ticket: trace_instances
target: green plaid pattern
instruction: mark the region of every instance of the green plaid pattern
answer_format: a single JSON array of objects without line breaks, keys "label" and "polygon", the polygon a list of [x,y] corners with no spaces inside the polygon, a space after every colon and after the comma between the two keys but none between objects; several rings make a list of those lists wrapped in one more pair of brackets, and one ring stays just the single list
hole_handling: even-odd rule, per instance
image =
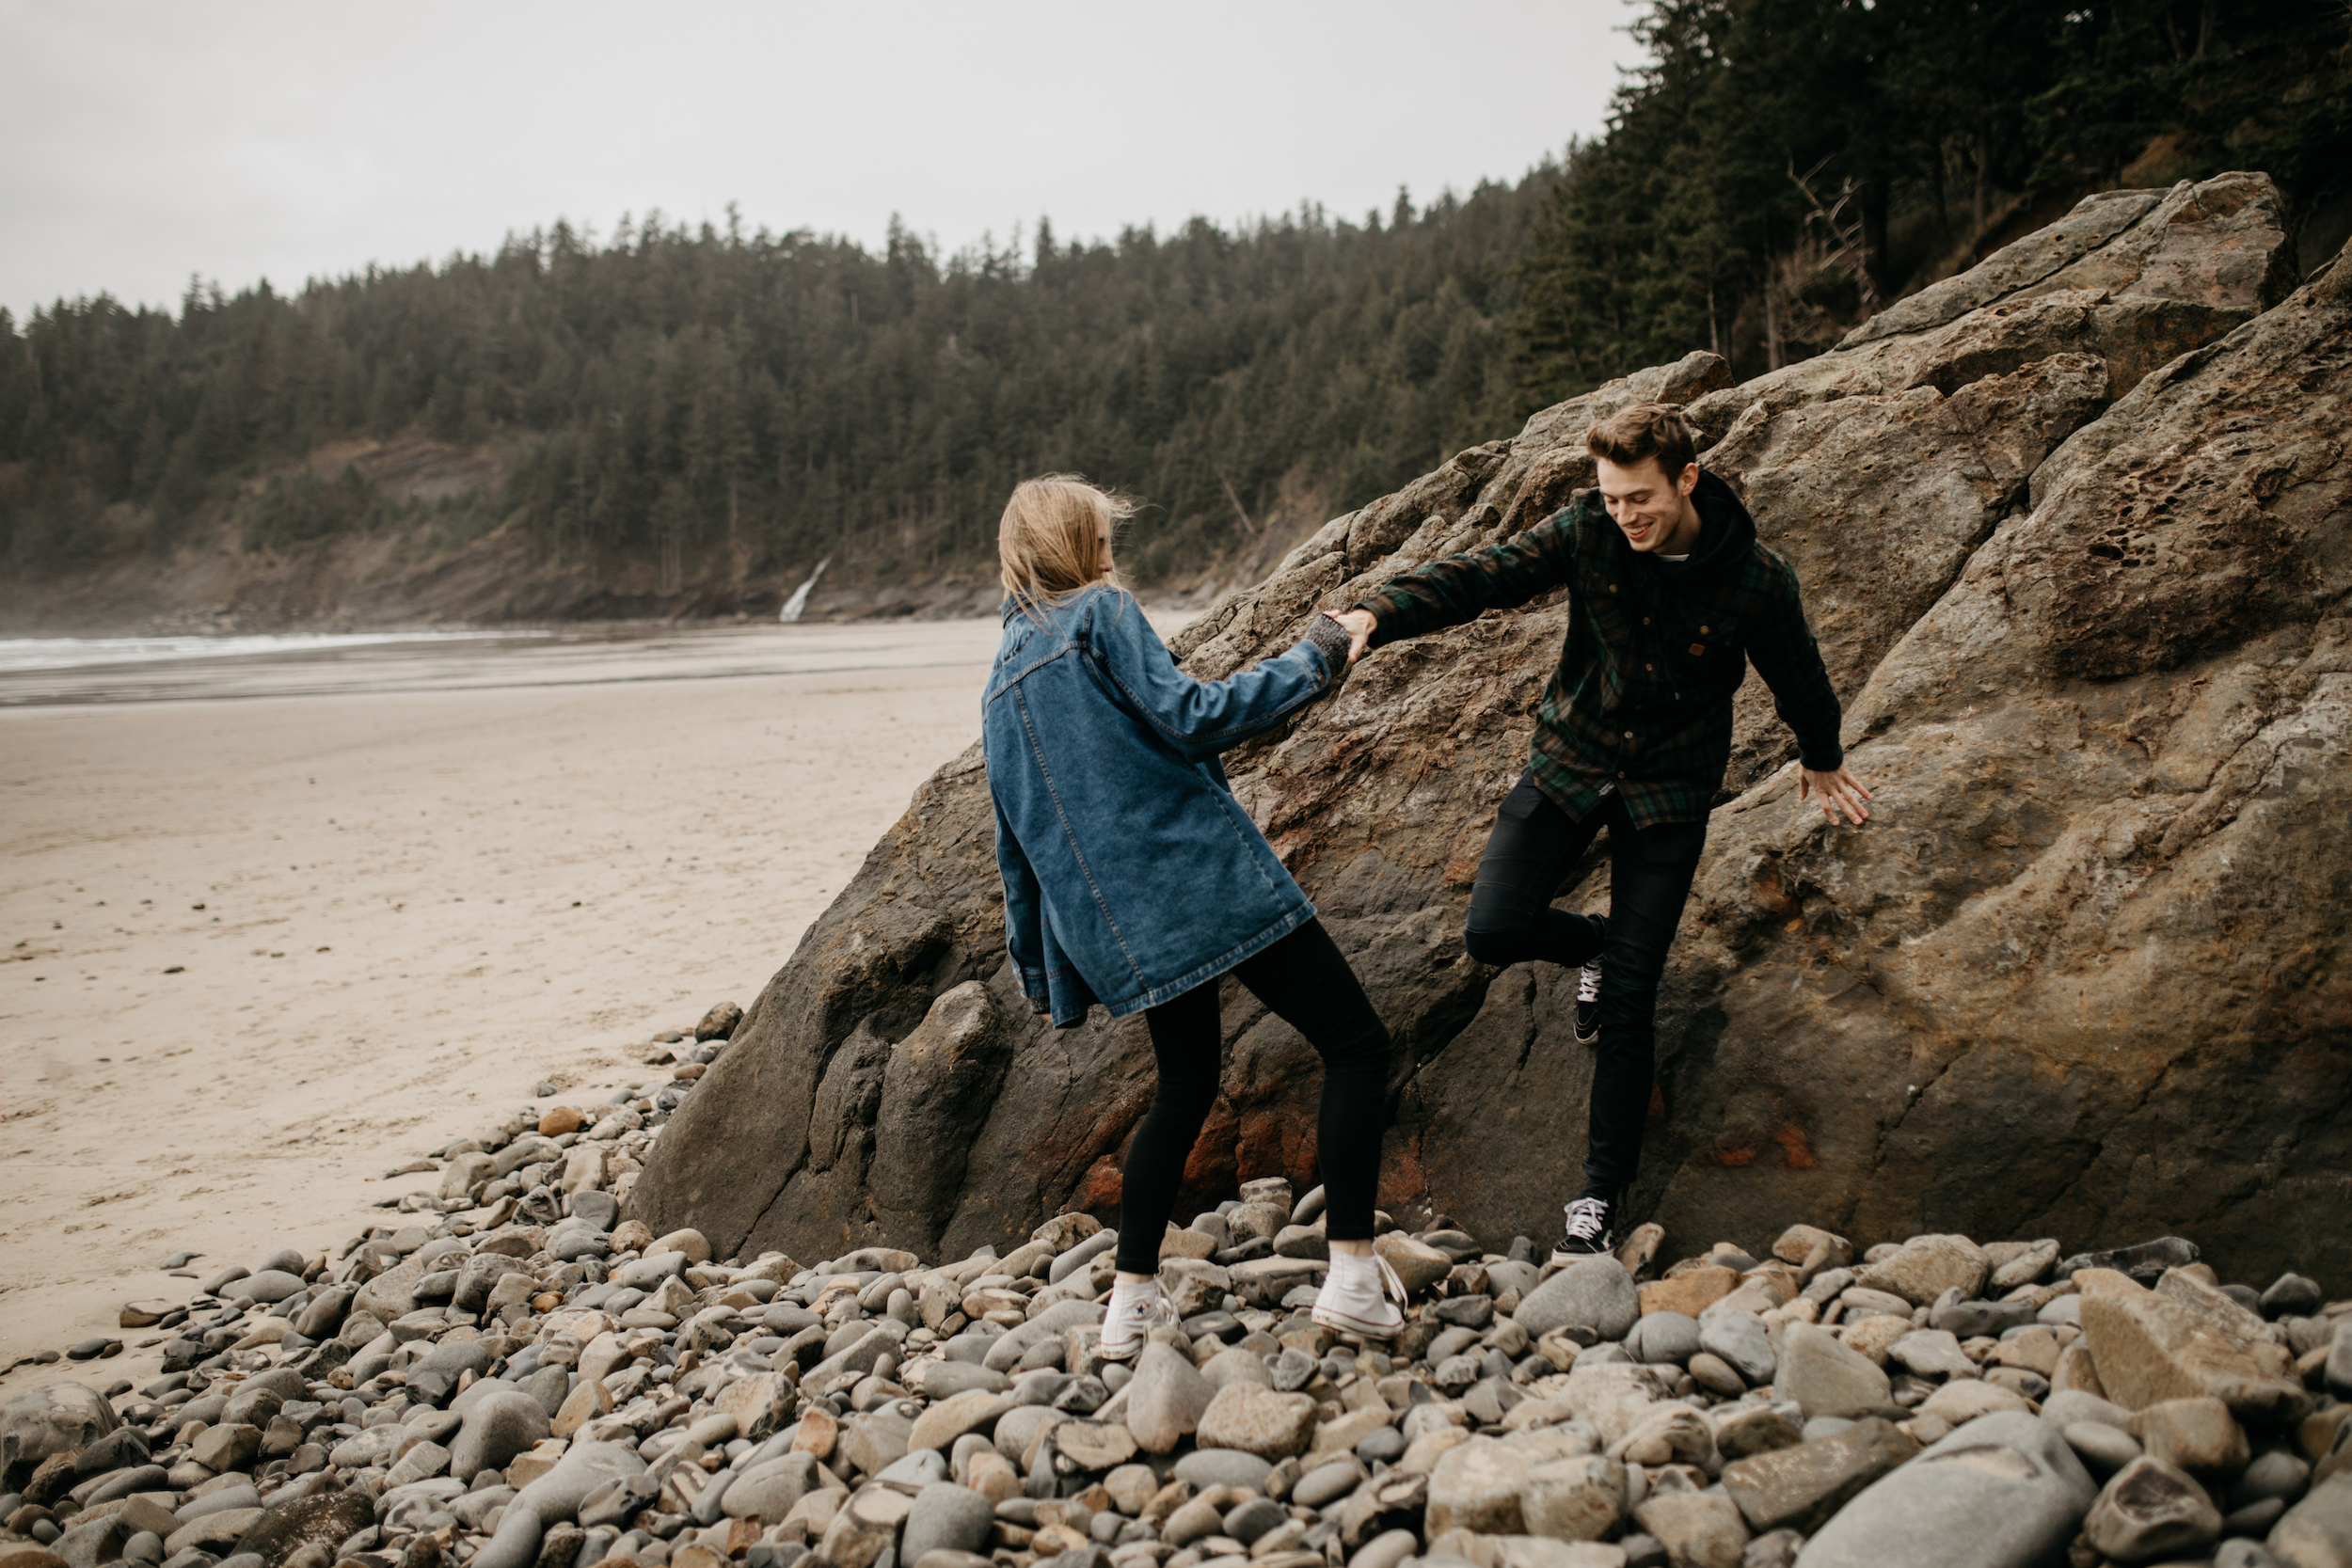
[{"label": "green plaid pattern", "polygon": [[1438,560],[1395,578],[1358,605],[1376,616],[1373,647],[1468,622],[1486,610],[1514,608],[1562,585],[1570,589],[1571,621],[1561,659],[1544,689],[1530,760],[1534,782],[1574,819],[1581,820],[1613,784],[1637,827],[1705,819],[1725,774],[1732,735],[1732,701],[1751,660],[1772,690],[1778,714],[1798,737],[1804,767],[1826,771],[1841,765],[1840,707],[1804,613],[1799,582],[1789,564],[1754,539],[1729,564],[1702,571],[1645,558],[1628,545],[1595,490],[1586,490],[1549,518],[1507,541]]}]

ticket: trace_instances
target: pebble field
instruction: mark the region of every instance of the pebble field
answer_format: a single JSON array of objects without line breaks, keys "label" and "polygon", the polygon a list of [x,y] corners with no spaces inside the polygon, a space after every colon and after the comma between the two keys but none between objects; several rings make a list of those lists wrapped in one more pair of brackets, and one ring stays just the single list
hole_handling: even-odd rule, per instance
[{"label": "pebble field", "polygon": [[439,1181],[392,1200],[387,1221],[334,1249],[202,1265],[189,1304],[125,1303],[121,1328],[163,1348],[165,1375],[138,1386],[104,1379],[113,1336],[61,1349],[89,1374],[18,1394],[0,1415],[0,1568],[1803,1568],[2352,1564],[2352,1306],[2306,1277],[2225,1282],[2179,1237],[2074,1256],[2057,1240],[1922,1235],[1867,1246],[1795,1223],[1758,1259],[1725,1242],[1673,1261],[1645,1225],[1616,1254],[1555,1265],[1526,1237],[1495,1253],[1447,1223],[1375,1242],[1410,1293],[1404,1333],[1391,1344],[1337,1338],[1309,1316],[1323,1268],[1322,1194],[1263,1179],[1164,1238],[1161,1285],[1177,1315],[1131,1364],[1104,1363],[1097,1348],[1115,1235],[1083,1213],[1050,1217],[1022,1244],[942,1263],[875,1246],[806,1264],[777,1253],[719,1260],[693,1229],[658,1237],[621,1212],[648,1150],[740,1018],[724,1006],[649,1054],[665,1073],[595,1105],[535,1105],[413,1164]]}]

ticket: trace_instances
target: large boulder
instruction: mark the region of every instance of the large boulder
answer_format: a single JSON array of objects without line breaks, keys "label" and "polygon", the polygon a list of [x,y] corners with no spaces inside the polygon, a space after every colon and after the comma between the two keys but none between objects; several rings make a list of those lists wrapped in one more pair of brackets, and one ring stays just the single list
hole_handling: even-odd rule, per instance
[{"label": "large boulder", "polygon": [[100,1392],[77,1382],[58,1382],[21,1391],[0,1405],[0,1474],[20,1483],[42,1460],[60,1455],[72,1455],[117,1427],[116,1414]]},{"label": "large boulder", "polygon": [[2062,1560],[2065,1545],[2094,1501],[2097,1489],[2065,1441],[2039,1418],[2018,1412],[1991,1415],[1963,1426],[1872,1484],[1828,1520],[1804,1549],[1804,1568],[1875,1568],[1887,1564],[1933,1564],[1937,1568],[1994,1568]]},{"label": "large boulder", "polygon": [[[1739,386],[1704,352],[1575,397],[1329,526],[1170,641],[1194,674],[1219,678],[1295,641],[1307,619],[1440,554],[1514,535],[1590,483],[1589,424],[1639,398],[1687,404],[1714,469],[1749,498],[1765,541],[1797,566],[1842,698],[1854,767],[1878,795],[1870,825],[1832,828],[1795,796],[1792,745],[1754,678],[1737,700],[1733,766],[1661,998],[1659,1105],[1632,1207],[1686,1236],[1772,1236],[1797,1212],[1857,1236],[2065,1234],[2119,1242],[2181,1226],[2226,1278],[2352,1270],[2352,1216],[2328,1185],[2352,1151],[2341,908],[2352,890],[2344,594],[2352,585],[2350,262],[2295,290],[2280,199],[2262,175],[2227,175],[2167,191],[2107,193],[1953,280],[1886,311],[1835,352]],[[766,990],[670,1126],[628,1200],[656,1230],[693,1224],[723,1256],[883,1243],[947,1253],[1018,1241],[1043,1212],[1115,1205],[1120,1156],[1152,1093],[1152,1053],[1139,1018],[1055,1032],[1030,1013],[1006,963],[991,805],[977,747],[935,773]],[[1532,700],[1558,656],[1568,610],[1557,595],[1370,655],[1334,696],[1225,759],[1237,792],[1314,900],[1396,1037],[1380,1204],[1408,1223],[1444,1212],[1488,1243],[1549,1231],[1577,1180],[1591,1053],[1567,1047],[1573,974],[1470,961],[1458,937],[1481,844],[1528,748]],[[1318,1061],[1297,1034],[1228,983],[1224,1084],[1179,1201],[1225,1197],[1246,1178],[1313,1179]],[[1561,895],[1576,908],[1604,907],[1606,840]]]}]

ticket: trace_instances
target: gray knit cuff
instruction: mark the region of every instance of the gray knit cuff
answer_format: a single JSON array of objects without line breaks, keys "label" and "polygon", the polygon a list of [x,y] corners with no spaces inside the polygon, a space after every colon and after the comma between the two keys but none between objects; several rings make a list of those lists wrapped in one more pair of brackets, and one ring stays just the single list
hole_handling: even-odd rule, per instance
[{"label": "gray knit cuff", "polygon": [[1336,684],[1346,669],[1351,639],[1346,629],[1327,612],[1317,614],[1308,625],[1301,641],[1314,645],[1323,653],[1329,674],[1327,684]]}]

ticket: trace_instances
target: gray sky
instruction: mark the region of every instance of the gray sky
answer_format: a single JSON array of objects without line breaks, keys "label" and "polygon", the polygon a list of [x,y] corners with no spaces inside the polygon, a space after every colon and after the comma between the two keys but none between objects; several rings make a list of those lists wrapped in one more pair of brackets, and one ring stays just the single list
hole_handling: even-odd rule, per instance
[{"label": "gray sky", "polygon": [[1618,67],[1634,59],[1624,0],[1461,0],[1444,5],[1285,0],[1165,5],[601,4],[596,0],[405,0],[397,5],[0,0],[0,302],[24,318],[33,304],[105,291],[130,302],[175,303],[192,272],[237,289],[490,248],[506,233],[567,216],[608,235],[622,212],[718,221],[735,199],[749,228],[808,228],[876,242],[893,213],[952,248],[1049,214],[1061,236],[1111,236],[1123,225],[1271,214],[1310,198],[1352,219],[1409,185],[1417,203],[1486,177],[1508,180],[1601,123]]}]

